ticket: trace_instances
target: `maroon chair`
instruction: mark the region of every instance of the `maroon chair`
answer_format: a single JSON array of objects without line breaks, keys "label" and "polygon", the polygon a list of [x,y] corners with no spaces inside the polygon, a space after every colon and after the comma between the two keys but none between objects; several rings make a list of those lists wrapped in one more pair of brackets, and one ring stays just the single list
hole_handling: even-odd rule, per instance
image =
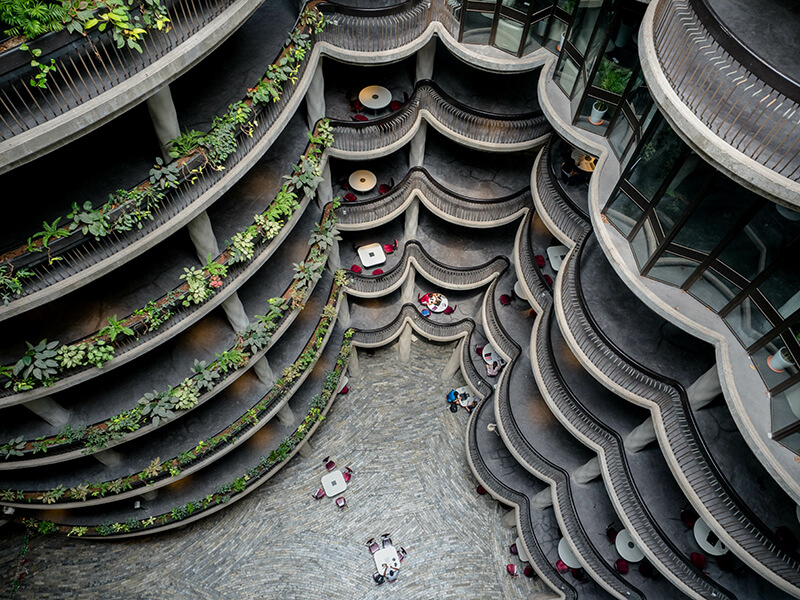
[{"label": "maroon chair", "polygon": [[383,537],[382,543],[382,547],[387,548],[385,547],[393,546],[391,537],[386,536],[388,537]]},{"label": "maroon chair", "polygon": [[392,100],[389,105],[389,107],[391,111],[395,111],[399,110],[402,106],[401,102],[397,100]]},{"label": "maroon chair", "polygon": [[447,315],[453,314],[457,309],[457,306],[447,306],[443,312]]},{"label": "maroon chair", "polygon": [[531,565],[526,565],[524,569],[523,568],[523,573],[526,577],[531,578],[536,578],[537,576],[535,572],[535,571]]},{"label": "maroon chair", "polygon": [[474,348],[477,355],[483,356],[482,355],[484,347],[483,346],[479,346],[476,344]]},{"label": "maroon chair", "polygon": [[619,557],[614,564],[615,570],[619,573],[623,575],[629,573],[629,563],[625,560]]},{"label": "maroon chair", "polygon": [[329,456],[328,456],[322,461],[326,469],[329,471],[333,470],[335,467],[335,462],[329,458],[331,457]]},{"label": "maroon chair", "polygon": [[397,250],[398,244],[396,237],[393,241],[393,244],[388,244],[388,243],[383,245],[384,251],[385,253],[390,254]]},{"label": "maroon chair", "polygon": [[341,509],[345,508],[346,506],[346,501],[344,497],[340,496],[335,501],[337,506]]},{"label": "maroon chair", "polygon": [[368,118],[364,115],[360,114],[356,114],[351,116],[351,120],[357,122],[364,122],[368,121]]},{"label": "maroon chair", "polygon": [[362,103],[357,99],[356,99],[351,102],[351,110],[355,112],[359,112],[365,109]]},{"label": "maroon chair", "polygon": [[612,544],[615,543],[618,532],[613,523],[611,523],[606,527],[605,533],[608,539]]},{"label": "maroon chair", "polygon": [[699,517],[698,513],[691,507],[684,507],[680,512],[680,518],[682,522],[687,529],[692,529],[696,522]]},{"label": "maroon chair", "polygon": [[355,264],[351,266],[350,271],[355,274],[358,274],[362,272],[362,268],[359,265]]},{"label": "maroon chair", "polygon": [[537,266],[541,268],[545,267],[546,263],[545,259],[543,255],[535,255],[535,259]]},{"label": "maroon chair", "polygon": [[588,581],[588,578],[583,568],[571,568],[570,571],[573,578],[579,583],[584,583]]},{"label": "maroon chair", "polygon": [[356,195],[351,192],[349,192],[344,195],[345,202],[354,202],[358,199]]},{"label": "maroon chair", "polygon": [[325,493],[323,489],[319,488],[317,491],[312,493],[313,498],[318,500],[324,497]]},{"label": "maroon chair", "polygon": [[372,275],[381,275],[385,272],[382,269],[378,268],[372,271]]},{"label": "maroon chair", "polygon": [[544,275],[544,279],[546,283],[548,286],[552,286],[553,284],[553,280],[551,276],[546,274]]},{"label": "maroon chair", "polygon": [[402,547],[400,547],[398,551],[398,556],[401,563],[408,555],[407,551]]},{"label": "maroon chair", "polygon": [[374,538],[372,538],[366,542],[366,544],[371,554],[375,554],[380,548],[379,543],[375,542]]},{"label": "maroon chair", "polygon": [[351,480],[352,476],[355,473],[350,468],[346,466],[343,471],[343,477],[345,481],[345,482],[349,482]]},{"label": "maroon chair", "polygon": [[528,314],[529,318],[536,318],[537,314],[535,310],[536,309],[531,308]]},{"label": "maroon chair", "polygon": [[568,566],[560,559],[558,559],[555,564],[555,566],[559,573],[565,573],[569,571],[570,570]]},{"label": "maroon chair", "polygon": [[519,569],[517,565],[515,564],[507,564],[506,566],[506,570],[508,574],[512,577],[518,577],[519,575]]},{"label": "maroon chair", "polygon": [[486,489],[481,485],[478,485],[476,488],[476,493],[477,491],[478,495],[485,495],[488,493]]},{"label": "maroon chair", "polygon": [[706,568],[707,564],[707,560],[704,554],[693,552],[690,555],[690,560],[693,565],[702,570]]},{"label": "maroon chair", "polygon": [[513,300],[511,296],[506,294],[502,294],[499,299],[500,304],[504,306],[507,306],[511,304],[512,300]]},{"label": "maroon chair", "polygon": [[340,395],[345,395],[349,393],[349,391],[350,391],[348,386],[344,386],[339,392]]},{"label": "maroon chair", "polygon": [[512,555],[518,555],[518,549],[516,543],[515,543],[510,546],[509,550]]},{"label": "maroon chair", "polygon": [[383,195],[387,193],[391,190],[391,187],[387,184],[380,184],[378,187],[378,191],[380,195]]}]

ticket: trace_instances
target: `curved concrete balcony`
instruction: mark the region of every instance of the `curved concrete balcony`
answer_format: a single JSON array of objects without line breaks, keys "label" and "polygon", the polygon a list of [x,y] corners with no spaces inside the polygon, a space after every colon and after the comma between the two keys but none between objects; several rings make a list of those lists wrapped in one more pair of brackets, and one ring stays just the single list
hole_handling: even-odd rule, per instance
[{"label": "curved concrete balcony", "polygon": [[166,3],[171,30],[149,30],[140,41],[142,52],[118,49],[110,31],[82,36],[61,31],[28,42],[29,47],[44,50],[38,61],[46,65],[54,58],[56,71],[51,73],[46,88],[31,87],[29,81],[34,73],[29,65],[31,55],[18,48],[7,51],[0,58],[0,97],[0,173],[10,170],[88,133],[144,100],[189,70],[228,38],[257,10],[264,0],[223,0],[207,3],[177,0]]},{"label": "curved concrete balcony", "polygon": [[565,260],[556,286],[555,305],[559,325],[572,351],[590,373],[605,385],[622,396],[651,410],[662,450],[675,476],[688,498],[703,517],[718,526],[714,529],[736,555],[752,569],[789,594],[800,594],[800,569],[795,559],[779,548],[770,532],[739,498],[720,474],[703,443],[691,413],[685,405],[688,401],[681,385],[654,373],[618,351],[591,319],[579,289],[579,265],[585,237],[575,247]]},{"label": "curved concrete balcony", "polygon": [[407,174],[391,191],[384,195],[362,201],[345,204],[340,211],[338,226],[340,231],[363,230],[383,225],[400,215],[417,199],[432,213],[449,222],[467,227],[490,228],[515,221],[532,206],[531,193],[528,188],[524,188],[513,194],[501,198],[489,199],[471,198],[451,191],[441,184],[423,167],[413,167]]},{"label": "curved concrete balcony", "polygon": [[[800,86],[779,68],[769,64],[737,37],[737,31],[726,23],[729,13],[715,14],[709,0],[659,0],[650,5],[641,26],[641,64],[651,95],[672,126],[692,148],[731,178],[744,186],[783,204],[800,206],[800,131],[797,127],[797,117],[800,106]],[[796,24],[775,22],[773,36],[794,35]],[[731,7],[724,9],[736,15],[741,9]],[[791,32],[782,32],[785,27],[791,27]]]},{"label": "curved concrete balcony", "polygon": [[414,92],[409,99],[398,111],[381,118],[363,122],[348,123],[339,121],[331,121],[335,141],[329,151],[332,156],[367,159],[388,154],[408,143],[420,127],[422,120],[432,125],[438,131],[452,140],[475,149],[496,152],[513,152],[535,147],[543,142],[551,129],[547,120],[540,111],[521,115],[507,115],[490,113],[469,107],[445,94],[436,83],[428,80],[421,80],[415,86]]}]

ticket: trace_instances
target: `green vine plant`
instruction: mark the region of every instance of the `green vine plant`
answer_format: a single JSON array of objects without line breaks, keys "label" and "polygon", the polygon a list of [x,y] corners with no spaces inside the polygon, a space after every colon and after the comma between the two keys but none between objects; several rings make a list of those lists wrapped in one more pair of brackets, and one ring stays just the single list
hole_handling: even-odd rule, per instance
[{"label": "green vine plant", "polygon": [[[20,519],[27,527],[61,533],[73,537],[118,535],[146,529],[153,529],[188,518],[194,514],[228,502],[257,481],[278,469],[293,453],[300,444],[325,417],[323,413],[332,401],[337,388],[348,362],[351,350],[352,329],[345,332],[334,369],[326,374],[322,391],[312,399],[309,411],[295,431],[287,437],[255,466],[217,488],[215,492],[173,508],[168,512],[141,519],[131,518],[123,522],[108,522],[90,526],[78,526],[58,525],[52,522],[24,517]],[[108,492],[112,487],[125,488],[132,485],[132,481],[117,480],[102,484]],[[145,471],[157,475],[163,472],[163,466],[157,457]],[[84,484],[79,495],[89,494],[89,484]]]},{"label": "green vine plant", "polygon": [[[244,331],[239,333],[233,346],[221,353],[209,364],[195,359],[192,374],[176,386],[146,394],[130,409],[124,410],[103,422],[88,426],[73,427],[68,425],[56,436],[43,436],[27,442],[15,439],[0,447],[0,457],[6,459],[47,452],[50,447],[66,444],[82,446],[86,455],[98,451],[126,435],[150,424],[156,427],[173,418],[178,411],[188,411],[195,407],[203,394],[212,391],[221,375],[244,368],[249,362],[251,357],[269,344],[282,319],[289,311],[302,310],[304,301],[323,271],[328,250],[338,236],[333,203],[327,213],[327,217],[313,230],[314,239],[322,239],[324,244],[314,243],[310,249],[303,267],[294,276],[285,296],[269,300],[270,312],[259,317]],[[54,346],[45,340],[38,346],[29,348],[28,355],[21,360],[24,369],[33,368],[37,364],[34,352],[54,353]],[[108,327],[115,328],[116,318],[111,318]]]},{"label": "green vine plant", "polygon": [[[308,134],[309,144],[299,163],[293,167],[293,173],[264,212],[254,215],[252,224],[234,236],[220,257],[214,259],[209,255],[205,267],[184,267],[184,273],[179,277],[185,283],[158,301],[151,301],[120,322],[115,315],[108,319],[109,325],[83,340],[60,346],[55,342],[57,364],[40,376],[40,371],[22,371],[14,365],[0,366],[0,383],[5,379],[4,387],[17,393],[40,387],[47,387],[79,370],[89,367],[99,368],[114,358],[115,348],[112,344],[119,338],[137,336],[134,326],[139,325],[150,331],[156,330],[173,316],[178,306],[198,305],[211,299],[224,284],[230,265],[255,259],[256,244],[264,244],[275,238],[299,207],[297,190],[312,196],[320,180],[320,163],[322,153],[334,142],[329,121],[323,120],[317,126],[315,132]],[[24,276],[25,272],[13,279],[4,276],[8,268],[0,264],[0,291],[7,285],[21,285],[14,280]],[[50,239],[56,237],[59,231],[58,219],[49,225]]]},{"label": "green vine plant", "polygon": [[[282,97],[286,81],[296,83],[300,67],[311,47],[310,37],[306,30],[320,32],[325,24],[324,17],[315,9],[305,9],[299,19],[297,27],[291,32],[278,58],[254,88],[249,89],[245,100],[231,104],[223,115],[215,117],[208,133],[203,134],[195,130],[186,132],[170,142],[172,162],[166,164],[158,157],[146,181],[131,190],[119,190],[109,195],[108,201],[96,208],[91,201],[72,205],[72,210],[66,217],[73,222],[66,225],[67,234],[60,234],[59,238],[80,233],[93,236],[97,240],[113,234],[142,228],[145,222],[154,218],[153,214],[164,199],[168,191],[187,183],[193,184],[206,167],[223,171],[225,161],[238,147],[238,140],[241,135],[252,136],[256,123],[254,105],[265,105]],[[137,41],[133,33],[121,33],[136,30],[122,27],[122,23],[131,24],[130,16],[126,21],[116,13],[134,5],[120,0],[74,0],[70,9],[76,16],[71,23],[82,32],[101,25],[101,17],[94,16],[98,23],[91,23],[85,11],[107,16],[105,28],[112,25],[125,44]],[[31,236],[25,245],[0,256],[0,269],[24,253],[48,251],[48,260],[53,264],[47,242],[54,238],[47,236],[47,223],[44,230]],[[162,5],[159,0],[144,0],[140,19],[144,24],[167,26],[159,17]],[[0,294],[5,304],[23,293],[25,277],[18,273],[16,283],[6,286],[0,271]],[[189,164],[192,158],[199,154],[203,163],[195,167]],[[87,18],[85,22],[77,18],[78,13]],[[100,12],[95,11],[97,6],[101,6]]]},{"label": "green vine plant", "polygon": [[[194,446],[163,462],[160,457],[155,457],[145,469],[130,476],[110,481],[89,482],[70,488],[60,485],[49,490],[30,492],[10,489],[0,490],[0,501],[51,504],[66,502],[84,501],[90,498],[114,495],[137,487],[152,485],[155,481],[177,476],[191,465],[222,446],[236,441],[242,434],[256,425],[276,402],[287,395],[292,386],[297,385],[303,374],[313,367],[321,354],[326,338],[337,318],[337,306],[342,296],[345,282],[344,271],[336,273],[328,302],[323,309],[320,320],[309,341],[296,361],[285,369],[282,376],[262,399],[230,425],[217,434],[199,442]],[[262,328],[262,321],[254,321],[246,331],[238,333],[241,343],[249,336],[251,351],[255,352],[268,341],[259,342],[253,332]],[[333,389],[338,381],[327,381],[327,387]]]}]

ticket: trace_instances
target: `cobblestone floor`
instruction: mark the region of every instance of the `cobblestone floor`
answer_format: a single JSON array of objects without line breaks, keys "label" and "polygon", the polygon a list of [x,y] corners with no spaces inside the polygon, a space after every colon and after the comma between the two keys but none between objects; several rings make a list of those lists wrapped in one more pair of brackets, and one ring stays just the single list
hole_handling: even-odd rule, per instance
[{"label": "cobblestone floor", "polygon": [[[523,577],[511,580],[505,573],[505,564],[512,561],[507,549],[516,533],[500,525],[504,509],[487,496],[477,496],[465,456],[464,441],[467,413],[450,413],[443,399],[448,389],[462,383],[457,379],[445,383],[439,378],[452,349],[418,341],[412,344],[412,361],[407,365],[400,364],[395,347],[379,350],[371,357],[360,355],[363,375],[350,380],[351,394],[341,396],[312,440],[313,450],[308,458],[298,457],[259,490],[216,515],[176,533],[125,542],[85,542],[65,538],[36,536],[30,543],[29,573],[15,597],[41,600],[70,598],[143,600],[148,599],[348,599],[398,597],[405,600],[441,598],[496,599],[524,599],[540,585]],[[375,586],[369,576],[376,569],[363,541],[388,531],[409,553],[397,583]],[[341,512],[328,497],[315,502],[310,495],[325,472],[320,460],[330,453],[340,466],[349,465],[356,473],[345,495],[349,506]],[[6,527],[0,547],[1,598],[7,594],[22,541],[21,533],[10,535]]]}]

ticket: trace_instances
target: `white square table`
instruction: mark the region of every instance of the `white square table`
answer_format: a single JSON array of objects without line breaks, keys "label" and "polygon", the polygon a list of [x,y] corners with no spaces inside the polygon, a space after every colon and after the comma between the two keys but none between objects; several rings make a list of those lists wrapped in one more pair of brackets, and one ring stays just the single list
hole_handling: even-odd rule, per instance
[{"label": "white square table", "polygon": [[388,546],[379,550],[373,555],[378,572],[383,576],[384,565],[396,570],[399,569],[400,565],[399,557],[396,549],[392,546]]},{"label": "white square table", "polygon": [[547,248],[546,252],[550,261],[553,271],[559,271],[559,270],[564,259],[569,250],[566,246],[562,245],[552,246]]},{"label": "white square table", "polygon": [[347,486],[342,473],[340,470],[334,470],[322,477],[321,481],[324,492],[329,497],[333,497],[342,493],[346,490]]},{"label": "white square table", "polygon": [[364,267],[368,268],[385,263],[386,259],[382,246],[378,243],[374,243],[359,247],[357,251],[360,259]]}]

